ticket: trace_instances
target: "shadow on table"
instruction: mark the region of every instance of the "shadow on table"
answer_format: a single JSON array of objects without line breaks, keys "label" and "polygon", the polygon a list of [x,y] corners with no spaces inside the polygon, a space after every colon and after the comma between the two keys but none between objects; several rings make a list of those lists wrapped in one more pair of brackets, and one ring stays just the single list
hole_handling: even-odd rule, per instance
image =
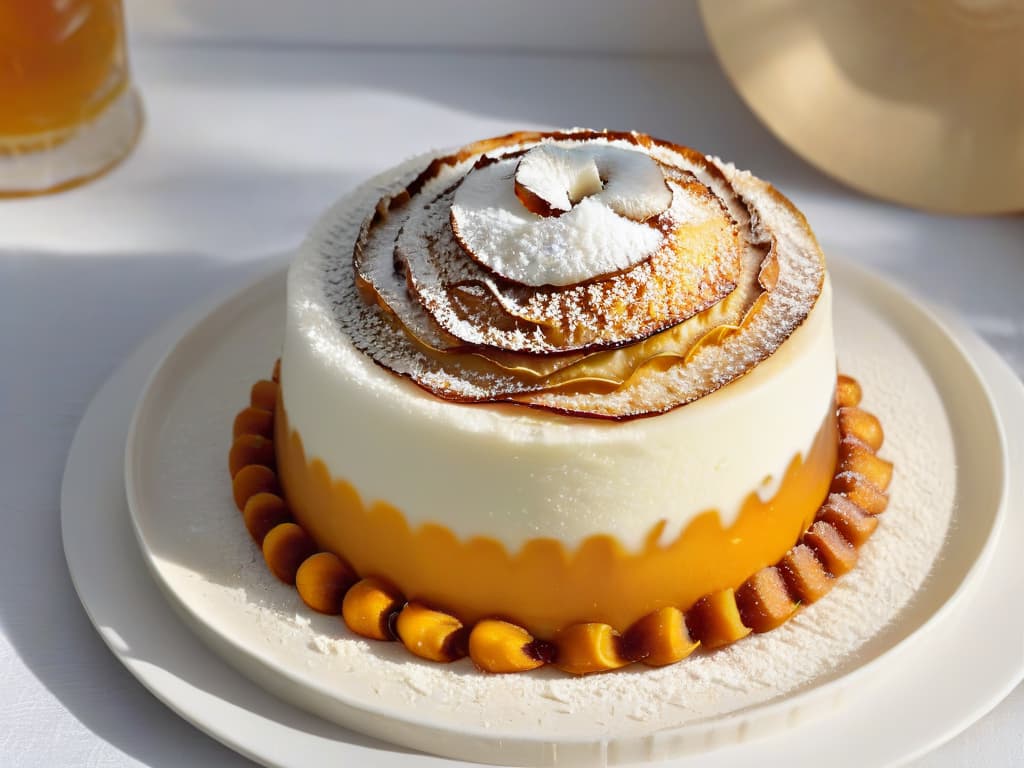
[{"label": "shadow on table", "polygon": [[[117,749],[150,766],[180,765],[183,759],[218,766],[250,764],[176,718],[168,718],[166,709],[140,686],[106,649],[89,622],[72,588],[62,550],[59,505],[62,472],[72,434],[90,399],[115,366],[161,322],[195,300],[243,279],[243,274],[267,267],[271,259],[231,265],[193,254],[160,254],[101,256],[0,252],[0,357],[6,361],[3,376],[4,398],[0,399],[0,486],[3,490],[0,512],[4,527],[4,557],[0,558],[0,623],[4,640],[39,683],[87,729]],[[14,756],[16,763],[32,755]]]}]

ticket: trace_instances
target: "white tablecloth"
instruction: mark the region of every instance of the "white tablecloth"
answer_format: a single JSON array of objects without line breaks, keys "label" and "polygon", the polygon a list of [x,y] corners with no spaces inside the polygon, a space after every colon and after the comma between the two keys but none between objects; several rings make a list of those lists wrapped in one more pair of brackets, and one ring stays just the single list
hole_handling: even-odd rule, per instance
[{"label": "white tablecloth", "polygon": [[[707,55],[656,58],[410,52],[206,46],[140,48],[133,62],[147,107],[148,125],[138,150],[122,168],[90,186],[54,197],[0,204],[0,600],[0,764],[7,766],[225,766],[248,764],[173,714],[135,682],[100,642],[76,599],[63,559],[59,528],[59,481],[73,430],[94,392],[133,347],[182,307],[250,274],[269,257],[292,249],[320,211],[363,176],[432,146],[455,144],[519,127],[579,125],[637,129],[713,152],[772,180],[804,210],[827,250],[872,266],[920,295],[958,310],[1022,374],[1024,368],[1024,216],[980,219],[936,217],[876,202],[839,187],[781,146],[748,114]],[[917,764],[929,766],[1012,766],[1024,764],[1024,689],[1019,688],[983,720]]]}]

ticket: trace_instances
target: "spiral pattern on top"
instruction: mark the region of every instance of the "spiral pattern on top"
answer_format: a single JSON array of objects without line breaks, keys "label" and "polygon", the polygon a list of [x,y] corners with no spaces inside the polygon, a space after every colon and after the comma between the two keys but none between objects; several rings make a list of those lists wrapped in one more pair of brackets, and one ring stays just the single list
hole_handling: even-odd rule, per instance
[{"label": "spiral pattern on top", "polygon": [[774,352],[805,319],[822,289],[824,258],[803,216],[769,184],[716,159],[645,135],[576,129],[563,132],[519,133],[475,143],[433,159],[420,171],[389,186],[366,216],[352,247],[353,266],[335,265],[326,277],[336,286],[351,283],[362,301],[335,316],[356,346],[380,364],[442,398],[460,402],[512,402],[578,415],[619,419],[656,414],[697,399],[740,377]]}]

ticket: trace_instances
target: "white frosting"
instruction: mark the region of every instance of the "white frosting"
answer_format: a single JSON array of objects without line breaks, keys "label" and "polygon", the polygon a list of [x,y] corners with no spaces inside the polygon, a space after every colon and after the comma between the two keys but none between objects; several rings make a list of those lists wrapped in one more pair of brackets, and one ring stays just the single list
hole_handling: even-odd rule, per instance
[{"label": "white frosting", "polygon": [[663,541],[674,539],[694,516],[711,508],[719,511],[725,524],[733,521],[746,495],[776,483],[795,455],[806,454],[831,404],[836,374],[830,286],[827,282],[807,319],[774,354],[743,377],[700,400],[659,416],[618,423],[560,416],[512,405],[460,405],[440,400],[382,368],[354,347],[338,326],[325,292],[323,259],[346,259],[336,234],[351,224],[353,212],[371,209],[384,180],[378,178],[328,212],[293,262],[289,275],[286,330],[282,366],[283,398],[291,426],[300,433],[308,459],[321,459],[335,476],[351,481],[365,501],[384,500],[401,509],[412,525],[438,521],[461,537],[488,536],[514,551],[530,538],[552,537],[571,547],[592,535],[611,532],[627,547],[638,550],[653,526],[666,519]]}]

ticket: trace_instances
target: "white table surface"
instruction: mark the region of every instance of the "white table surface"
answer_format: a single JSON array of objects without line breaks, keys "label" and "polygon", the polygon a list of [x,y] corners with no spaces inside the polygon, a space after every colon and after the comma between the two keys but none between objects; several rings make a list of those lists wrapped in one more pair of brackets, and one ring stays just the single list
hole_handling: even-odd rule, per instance
[{"label": "white table surface", "polygon": [[[126,165],[94,184],[56,197],[0,204],[0,691],[0,764],[7,766],[228,766],[249,764],[167,710],[123,669],[94,633],[72,589],[62,554],[59,527],[59,483],[71,436],[92,395],[133,347],[181,308],[242,278],[296,245],[318,213],[359,179],[416,152],[529,126],[579,125],[637,129],[716,153],[771,179],[804,210],[826,249],[870,265],[920,295],[955,309],[1022,374],[1024,365],[1024,216],[968,219],[931,216],[867,199],[832,182],[782,147],[746,111],[707,54],[665,57],[414,52],[151,44],[135,51],[134,63],[149,121],[141,144]],[[914,764],[926,766],[1018,766],[1024,764],[1024,688],[963,734]]]}]

